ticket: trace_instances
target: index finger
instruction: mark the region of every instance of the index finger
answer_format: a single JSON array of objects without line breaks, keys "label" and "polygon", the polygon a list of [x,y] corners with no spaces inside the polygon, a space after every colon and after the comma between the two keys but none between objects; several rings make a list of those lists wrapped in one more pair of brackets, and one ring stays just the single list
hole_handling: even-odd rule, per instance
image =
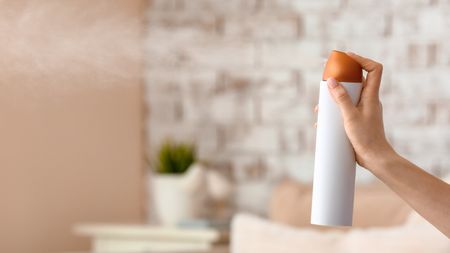
[{"label": "index finger", "polygon": [[382,76],[383,68],[382,64],[379,63],[370,59],[363,57],[351,52],[346,53],[362,66],[364,70],[368,72],[366,80],[366,88],[365,86],[366,91],[370,97],[378,99],[379,90]]}]

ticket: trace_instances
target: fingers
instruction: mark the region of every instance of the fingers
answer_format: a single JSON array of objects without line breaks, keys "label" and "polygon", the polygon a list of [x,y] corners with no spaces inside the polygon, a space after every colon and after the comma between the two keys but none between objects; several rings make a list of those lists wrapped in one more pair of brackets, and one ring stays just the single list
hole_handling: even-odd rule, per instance
[{"label": "fingers", "polygon": [[338,83],[336,81],[334,78],[329,78],[327,81],[328,88],[334,100],[335,100],[339,107],[341,111],[342,115],[344,119],[349,119],[353,117],[356,113],[357,112],[356,108],[353,104],[350,97],[344,87]]},{"label": "fingers", "polygon": [[356,61],[368,72],[367,76],[366,85],[363,92],[362,96],[366,96],[378,100],[379,98],[379,92],[381,81],[383,69],[383,65],[377,62],[350,52],[349,51],[348,55]]}]

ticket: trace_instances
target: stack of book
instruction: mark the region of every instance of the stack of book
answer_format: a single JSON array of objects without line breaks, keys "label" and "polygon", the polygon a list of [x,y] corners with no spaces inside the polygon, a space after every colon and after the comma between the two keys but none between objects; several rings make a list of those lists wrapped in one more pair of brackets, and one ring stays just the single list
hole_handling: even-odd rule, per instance
[{"label": "stack of book", "polygon": [[74,228],[77,235],[88,236],[92,238],[92,248],[93,252],[104,253],[112,253],[125,252],[129,253],[144,252],[207,252],[216,244],[227,240],[227,232],[223,229],[212,228],[201,222],[193,222],[181,223],[179,227],[162,227],[143,225],[111,225],[91,224],[79,225]]}]

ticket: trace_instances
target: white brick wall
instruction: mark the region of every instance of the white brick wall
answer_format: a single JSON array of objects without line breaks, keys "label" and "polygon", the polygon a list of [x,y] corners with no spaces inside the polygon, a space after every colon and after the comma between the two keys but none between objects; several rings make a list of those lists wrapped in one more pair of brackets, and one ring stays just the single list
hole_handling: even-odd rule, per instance
[{"label": "white brick wall", "polygon": [[[196,142],[202,159],[227,163],[233,167],[238,192],[244,190],[236,202],[243,209],[264,211],[262,206],[255,206],[265,201],[273,182],[286,175],[292,175],[304,181],[312,179],[315,131],[313,127],[315,116],[312,111],[317,101],[323,61],[332,49],[351,50],[385,63],[382,91],[382,100],[384,104],[386,132],[399,152],[438,176],[450,172],[450,42],[450,0],[370,0],[366,1],[348,0],[169,0],[154,0],[148,14],[148,29],[146,35],[146,98],[149,109],[147,128],[149,150],[153,152],[166,137]],[[251,205],[242,199],[252,191],[261,192]],[[360,181],[370,180],[371,176],[361,169],[357,174]]]}]

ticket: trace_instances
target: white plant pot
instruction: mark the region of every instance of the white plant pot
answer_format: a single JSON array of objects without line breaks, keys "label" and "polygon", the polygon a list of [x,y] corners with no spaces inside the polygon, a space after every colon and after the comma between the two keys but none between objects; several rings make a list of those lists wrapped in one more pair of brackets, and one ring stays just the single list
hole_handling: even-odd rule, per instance
[{"label": "white plant pot", "polygon": [[185,175],[169,174],[157,174],[155,173],[149,177],[149,188],[151,195],[153,198],[151,208],[158,223],[165,226],[174,226],[182,220],[194,217],[194,204],[192,195],[186,191],[183,185]]}]

